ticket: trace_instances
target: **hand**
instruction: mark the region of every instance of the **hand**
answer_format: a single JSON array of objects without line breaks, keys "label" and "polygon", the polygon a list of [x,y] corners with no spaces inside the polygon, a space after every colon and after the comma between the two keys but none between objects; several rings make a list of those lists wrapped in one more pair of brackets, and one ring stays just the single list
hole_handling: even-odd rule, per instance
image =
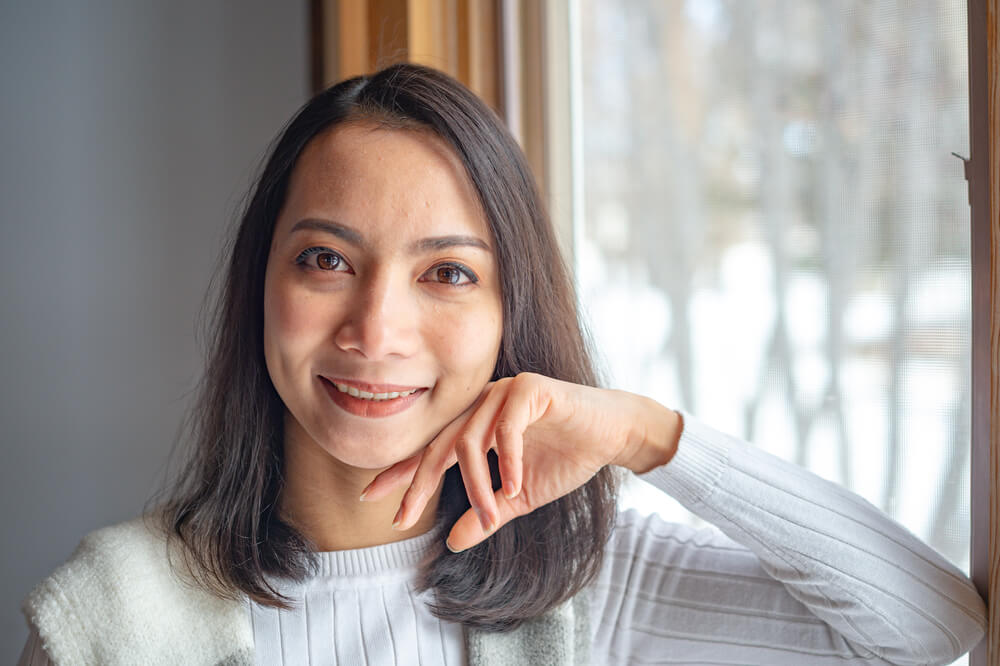
[{"label": "hand", "polygon": [[[419,518],[443,475],[457,461],[472,508],[459,518],[448,536],[448,548],[457,552],[478,544],[503,525],[565,495],[584,484],[607,464],[622,465],[640,474],[671,459],[680,433],[680,416],[647,398],[622,391],[600,389],[565,382],[529,372],[488,384],[475,403],[441,431],[422,451],[380,473],[365,491],[366,499],[377,500],[402,483],[410,483],[393,526],[405,531]],[[490,448],[497,450],[502,488],[494,493],[486,455]]]}]

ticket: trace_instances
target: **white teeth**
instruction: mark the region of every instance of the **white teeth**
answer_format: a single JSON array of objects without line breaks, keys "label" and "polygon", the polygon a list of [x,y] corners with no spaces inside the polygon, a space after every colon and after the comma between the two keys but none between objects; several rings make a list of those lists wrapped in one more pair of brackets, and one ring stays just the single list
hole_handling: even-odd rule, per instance
[{"label": "white teeth", "polygon": [[378,401],[385,400],[389,400],[410,395],[416,392],[418,389],[401,392],[396,392],[374,393],[360,390],[354,387],[343,384],[334,384],[339,391],[361,399]]}]

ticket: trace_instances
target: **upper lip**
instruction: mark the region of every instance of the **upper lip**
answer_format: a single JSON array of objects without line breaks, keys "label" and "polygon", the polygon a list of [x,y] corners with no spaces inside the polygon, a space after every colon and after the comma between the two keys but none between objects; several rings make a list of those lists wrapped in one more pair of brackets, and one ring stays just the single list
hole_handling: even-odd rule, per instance
[{"label": "upper lip", "polygon": [[402,392],[423,388],[419,386],[410,386],[390,384],[379,384],[366,382],[358,380],[319,375],[324,379],[332,383],[350,386],[362,391],[373,393],[379,393]]}]

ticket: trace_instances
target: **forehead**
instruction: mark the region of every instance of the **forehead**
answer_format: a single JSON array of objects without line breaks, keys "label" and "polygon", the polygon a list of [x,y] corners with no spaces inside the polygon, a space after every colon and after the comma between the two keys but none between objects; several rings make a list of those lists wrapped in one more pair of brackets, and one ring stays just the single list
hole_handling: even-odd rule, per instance
[{"label": "forehead", "polygon": [[331,216],[364,232],[387,226],[398,232],[413,228],[454,232],[460,230],[490,237],[488,225],[476,192],[461,161],[444,140],[429,131],[387,128],[368,123],[349,123],[320,134],[306,146],[293,171],[279,225],[288,229],[297,219],[311,216],[324,217]]}]

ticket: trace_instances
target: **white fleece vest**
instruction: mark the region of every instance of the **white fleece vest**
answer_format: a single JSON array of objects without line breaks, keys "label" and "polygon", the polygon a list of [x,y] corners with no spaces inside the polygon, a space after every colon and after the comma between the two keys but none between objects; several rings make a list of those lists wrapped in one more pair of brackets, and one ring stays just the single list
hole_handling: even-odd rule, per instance
[{"label": "white fleece vest", "polygon": [[[25,615],[37,628],[45,651],[58,666],[135,664],[158,665],[252,666],[255,662],[252,631],[245,607],[239,602],[222,600],[192,584],[169,565],[166,539],[146,526],[141,518],[95,531],[85,536],[70,558],[31,592],[21,605]],[[588,665],[590,634],[586,594],[582,594],[537,620],[525,622],[517,631],[500,634],[467,629],[465,635],[470,666],[509,666],[534,663],[571,666]],[[170,553],[173,562],[181,563],[179,552]]]}]

